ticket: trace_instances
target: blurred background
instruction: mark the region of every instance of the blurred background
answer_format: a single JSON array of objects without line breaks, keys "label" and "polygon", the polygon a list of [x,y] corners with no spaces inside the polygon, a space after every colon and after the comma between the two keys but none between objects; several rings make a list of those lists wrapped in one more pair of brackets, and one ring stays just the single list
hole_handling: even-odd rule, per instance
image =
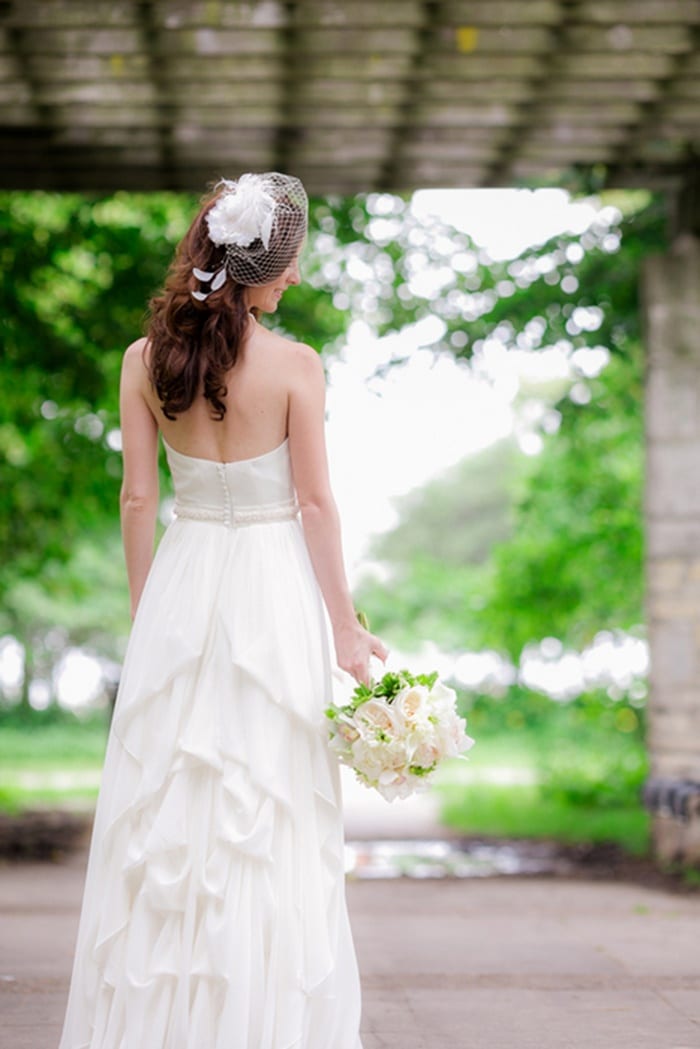
[{"label": "blurred background", "polygon": [[[648,821],[639,793],[647,771],[644,737],[648,658],[642,604],[643,361],[637,302],[640,258],[664,244],[664,200],[647,191],[607,191],[575,197],[560,189],[470,191],[453,189],[313,198],[301,287],[290,289],[270,324],[318,348],[328,369],[328,449],[356,602],[392,649],[392,660],[426,672],[436,669],[457,688],[470,733],[479,741],[468,759],[445,766],[434,789],[444,824],[468,834],[545,837],[570,842],[612,841],[637,854],[648,849]],[[118,525],[118,492],[121,474],[118,381],[122,350],[142,332],[147,298],[157,287],[197,204],[194,195],[168,193],[89,195],[5,191],[2,195],[2,329],[0,680],[0,804],[8,813],[45,806],[89,811],[96,797],[109,717],[129,628],[127,592]],[[171,519],[171,495],[165,470],[162,479],[161,527]]]}]

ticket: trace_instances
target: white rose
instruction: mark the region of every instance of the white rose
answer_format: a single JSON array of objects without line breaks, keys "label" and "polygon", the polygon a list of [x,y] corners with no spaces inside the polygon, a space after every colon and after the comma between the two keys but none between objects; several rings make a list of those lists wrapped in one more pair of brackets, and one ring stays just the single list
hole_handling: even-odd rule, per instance
[{"label": "white rose", "polygon": [[376,780],[384,768],[384,765],[378,747],[374,746],[363,738],[360,738],[352,744],[352,766],[360,771],[371,780]]},{"label": "white rose", "polygon": [[473,747],[475,742],[473,738],[466,734],[465,730],[466,722],[461,718],[456,718],[457,724],[453,728],[453,738],[459,754],[463,753]]},{"label": "white rose", "polygon": [[381,744],[380,751],[383,764],[386,769],[399,770],[406,768],[409,763],[409,756],[410,752],[403,741],[396,741],[392,743],[385,743]]},{"label": "white rose", "polygon": [[452,712],[448,717],[444,717],[436,727],[441,748],[445,756],[456,756],[471,747],[475,741],[465,734],[466,721]]},{"label": "white rose", "polygon": [[360,725],[360,732],[363,723],[371,729],[373,735],[377,729],[395,737],[401,730],[400,718],[392,707],[380,699],[370,699],[360,705],[354,716],[355,723]]},{"label": "white rose", "polygon": [[432,713],[439,718],[444,716],[455,710],[456,700],[456,694],[454,690],[444,685],[441,681],[437,681],[430,690],[429,695],[429,701]]},{"label": "white rose", "polygon": [[440,758],[440,748],[434,743],[423,740],[415,749],[412,755],[411,764],[425,768],[431,768]]},{"label": "white rose", "polygon": [[391,782],[377,783],[377,789],[387,801],[392,801],[397,797],[402,799],[408,797],[416,788],[411,776],[403,775],[397,775]]},{"label": "white rose", "polygon": [[361,738],[352,745],[352,766],[370,781],[372,785],[376,786],[382,776],[386,778],[402,773],[406,770],[408,763],[408,756],[405,748],[401,742],[386,743],[376,740],[369,740]]},{"label": "white rose", "polygon": [[414,724],[427,721],[431,712],[429,702],[429,692],[426,686],[417,685],[403,689],[396,695],[392,705],[402,716],[406,722]]},{"label": "white rose", "polygon": [[336,721],[336,732],[343,740],[349,743],[353,742],[358,738],[360,734],[357,728],[350,722],[341,717]]},{"label": "white rose", "polygon": [[352,752],[350,743],[342,738],[340,734],[334,732],[330,735],[329,748],[338,756],[341,761],[347,762]]}]

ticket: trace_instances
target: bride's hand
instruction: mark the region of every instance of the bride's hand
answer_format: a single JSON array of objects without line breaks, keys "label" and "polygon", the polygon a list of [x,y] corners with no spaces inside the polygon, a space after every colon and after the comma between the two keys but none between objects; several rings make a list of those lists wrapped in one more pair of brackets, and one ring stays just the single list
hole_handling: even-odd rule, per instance
[{"label": "bride's hand", "polygon": [[340,668],[353,676],[356,681],[369,685],[370,681],[369,668],[370,657],[374,655],[384,662],[388,655],[388,650],[380,639],[362,627],[360,623],[356,622],[334,629],[334,639],[337,663]]}]

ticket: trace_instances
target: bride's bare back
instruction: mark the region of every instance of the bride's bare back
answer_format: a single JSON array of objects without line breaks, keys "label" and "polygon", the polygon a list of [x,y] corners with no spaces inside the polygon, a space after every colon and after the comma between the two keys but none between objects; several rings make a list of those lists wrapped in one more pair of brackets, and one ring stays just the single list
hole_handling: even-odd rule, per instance
[{"label": "bride's bare back", "polygon": [[[289,401],[301,359],[309,356],[309,349],[287,340],[257,324],[251,316],[250,332],[241,348],[237,362],[225,378],[226,394],[222,399],[226,407],[226,413],[223,420],[212,419],[210,404],[202,397],[197,398],[191,407],[174,420],[167,419],[161,411],[156,393],[148,383],[143,387],[144,396],[166,441],[170,446],[187,455],[224,462],[253,458],[279,446],[289,435]],[[148,345],[142,340],[142,348],[145,354],[144,369],[148,358]]]}]

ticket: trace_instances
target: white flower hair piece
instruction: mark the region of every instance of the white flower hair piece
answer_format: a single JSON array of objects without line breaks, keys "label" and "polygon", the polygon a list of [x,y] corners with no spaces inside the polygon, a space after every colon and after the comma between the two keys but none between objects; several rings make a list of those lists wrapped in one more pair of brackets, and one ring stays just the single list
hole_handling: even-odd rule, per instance
[{"label": "white flower hair piece", "polygon": [[[209,291],[192,291],[192,296],[199,301],[205,301],[210,294],[222,287],[228,277],[242,284],[252,286],[266,284],[281,273],[297,252],[306,229],[308,203],[305,190],[297,178],[275,172],[263,174],[245,173],[235,181],[221,179],[216,188],[224,187],[223,192],[205,217],[212,243],[226,250],[221,268],[210,272],[194,267],[192,273],[199,281],[210,285]],[[271,246],[273,230],[275,237]]]},{"label": "white flower hair piece", "polygon": [[223,179],[218,185],[223,185],[227,188],[206,216],[210,239],[218,246],[231,245],[247,247],[256,239],[262,240],[264,247],[268,249],[276,204],[274,197],[266,190],[264,177],[256,174],[244,174],[235,182]]}]

